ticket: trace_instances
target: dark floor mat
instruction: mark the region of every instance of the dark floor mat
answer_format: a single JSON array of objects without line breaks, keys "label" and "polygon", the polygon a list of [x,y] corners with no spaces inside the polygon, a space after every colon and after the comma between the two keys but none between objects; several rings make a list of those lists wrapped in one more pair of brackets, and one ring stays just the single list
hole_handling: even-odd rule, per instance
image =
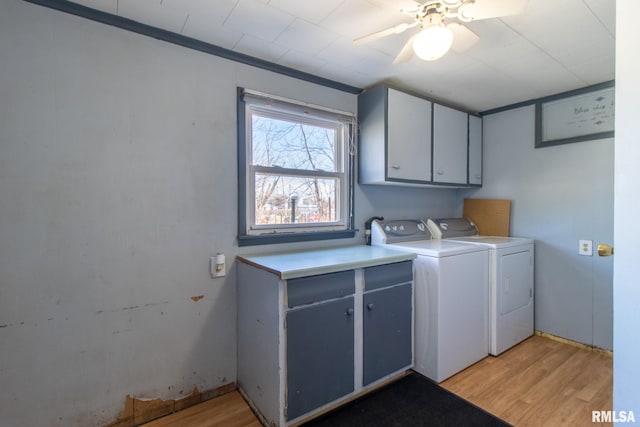
[{"label": "dark floor mat", "polygon": [[427,378],[416,373],[412,373],[398,380],[339,408],[304,424],[307,427],[319,427],[358,426],[367,427],[456,426],[488,426],[505,427],[510,425],[467,401],[446,390]]}]

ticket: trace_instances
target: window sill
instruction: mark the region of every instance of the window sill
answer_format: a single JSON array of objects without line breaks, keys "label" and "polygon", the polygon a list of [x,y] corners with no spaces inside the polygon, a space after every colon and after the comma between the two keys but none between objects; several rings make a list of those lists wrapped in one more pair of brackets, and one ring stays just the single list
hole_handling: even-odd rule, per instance
[{"label": "window sill", "polygon": [[238,236],[238,244],[240,247],[247,246],[252,246],[272,244],[289,243],[309,241],[328,240],[334,239],[351,238],[355,237],[356,230],[341,230],[339,231],[303,232],[293,233],[273,233],[258,235],[244,235]]}]

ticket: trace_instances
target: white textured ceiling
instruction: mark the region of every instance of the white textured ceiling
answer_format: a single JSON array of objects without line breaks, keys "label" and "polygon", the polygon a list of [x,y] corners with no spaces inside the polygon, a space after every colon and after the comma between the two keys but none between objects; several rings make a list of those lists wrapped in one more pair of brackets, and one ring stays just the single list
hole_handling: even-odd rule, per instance
[{"label": "white textured ceiling", "polygon": [[207,42],[221,47],[353,86],[365,88],[384,81],[397,88],[404,89],[472,111],[483,111],[586,86],[614,79],[615,29],[615,0],[530,0],[524,14],[472,22],[465,25],[480,37],[480,41],[462,55],[451,51],[437,61],[427,62],[414,57],[409,62],[397,65],[391,64],[394,58],[415,29],[359,46],[353,44],[352,39],[407,21],[400,9],[416,4],[409,0],[74,0],[79,4]]}]

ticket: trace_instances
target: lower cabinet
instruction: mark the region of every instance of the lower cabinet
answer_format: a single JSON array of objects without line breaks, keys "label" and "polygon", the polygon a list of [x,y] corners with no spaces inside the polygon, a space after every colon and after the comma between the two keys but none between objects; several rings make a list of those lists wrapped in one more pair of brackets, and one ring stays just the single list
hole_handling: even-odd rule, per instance
[{"label": "lower cabinet", "polygon": [[286,315],[287,365],[287,419],[291,420],[348,394],[354,391],[354,296],[301,308],[289,310]]},{"label": "lower cabinet", "polygon": [[392,373],[405,366],[412,364],[413,352],[413,301],[412,284],[413,276],[411,263],[397,263],[365,269],[365,290],[363,298],[363,384],[368,385],[383,377]]},{"label": "lower cabinet", "polygon": [[400,368],[412,364],[412,288],[410,283],[383,290],[365,293],[364,300],[363,341],[364,346],[363,359],[363,384],[368,385],[383,377],[396,371]]},{"label": "lower cabinet", "polygon": [[270,272],[242,262],[238,263],[237,299],[238,303],[238,385],[241,392],[266,426],[285,426],[302,422],[325,410],[373,388],[376,384],[400,374],[413,366],[412,301],[412,261],[404,261],[385,265],[285,280]]}]

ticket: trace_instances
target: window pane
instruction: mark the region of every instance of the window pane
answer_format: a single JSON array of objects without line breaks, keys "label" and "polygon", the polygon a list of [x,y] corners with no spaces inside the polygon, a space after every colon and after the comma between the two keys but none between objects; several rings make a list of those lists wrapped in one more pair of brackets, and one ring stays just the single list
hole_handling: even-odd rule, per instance
[{"label": "window pane", "polygon": [[339,200],[338,196],[339,180],[334,178],[295,177],[261,174],[256,174],[255,199],[255,225],[286,224],[306,224],[335,222],[339,220],[336,210],[336,200]]},{"label": "window pane", "polygon": [[320,170],[333,172],[337,171],[336,158],[337,129],[329,126],[312,125],[264,116],[254,113],[252,117],[252,161],[253,165],[308,170]]}]

